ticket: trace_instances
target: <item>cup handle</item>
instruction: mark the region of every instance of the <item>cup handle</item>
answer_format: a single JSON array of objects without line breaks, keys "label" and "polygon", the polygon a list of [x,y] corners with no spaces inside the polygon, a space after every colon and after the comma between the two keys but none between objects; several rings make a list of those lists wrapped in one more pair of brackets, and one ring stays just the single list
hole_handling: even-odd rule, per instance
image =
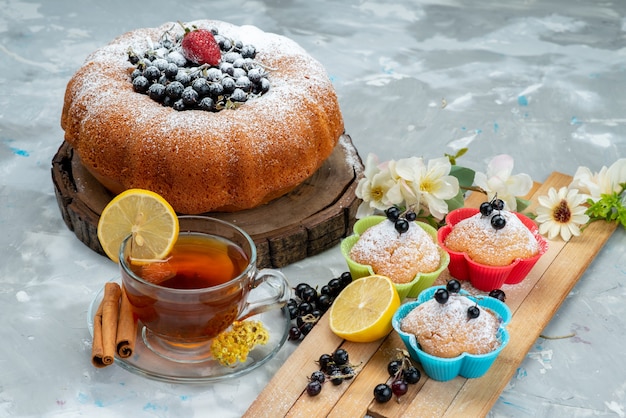
[{"label": "cup handle", "polygon": [[263,269],[258,271],[257,275],[252,283],[252,292],[258,287],[262,285],[270,290],[271,296],[250,302],[246,302],[238,320],[243,320],[251,316],[256,315],[274,309],[283,307],[287,302],[291,296],[289,284],[284,274],[276,270],[270,269]]}]

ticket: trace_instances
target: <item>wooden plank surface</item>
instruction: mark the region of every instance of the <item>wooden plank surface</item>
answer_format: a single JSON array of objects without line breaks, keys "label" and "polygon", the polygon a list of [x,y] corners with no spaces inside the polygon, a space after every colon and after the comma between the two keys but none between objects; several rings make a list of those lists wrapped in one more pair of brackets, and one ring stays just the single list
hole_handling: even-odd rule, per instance
[{"label": "wooden plank surface", "polygon": [[[409,392],[397,401],[393,400],[385,404],[378,404],[373,399],[373,388],[387,379],[386,367],[396,349],[404,347],[399,337],[393,330],[386,339],[367,344],[348,343],[331,333],[326,315],[288,359],[249,408],[244,417],[324,417],[356,417],[368,415],[378,418],[405,417],[445,417],[486,416],[532,346],[584,272],[617,227],[614,223],[596,222],[589,225],[582,235],[566,243],[560,240],[550,241],[548,250],[521,284],[503,286],[507,298],[506,302],[514,315],[508,327],[510,341],[484,377],[474,379],[456,378],[447,382],[440,382],[430,379],[422,372],[422,378],[418,384],[409,386]],[[341,346],[347,349],[352,359],[363,363],[358,375],[353,379],[338,386],[326,384],[318,397],[310,397],[304,392],[308,377],[317,367],[315,362],[321,354],[331,352]],[[543,184],[536,183],[528,196],[532,203],[528,210],[533,212],[537,204],[537,196],[546,194],[549,187],[568,186],[572,177],[559,173],[552,173]],[[484,195],[472,194],[467,198],[466,207],[477,207],[484,199]],[[446,270],[437,281],[437,285],[445,283],[450,277]],[[464,289],[480,294],[464,282]]]}]

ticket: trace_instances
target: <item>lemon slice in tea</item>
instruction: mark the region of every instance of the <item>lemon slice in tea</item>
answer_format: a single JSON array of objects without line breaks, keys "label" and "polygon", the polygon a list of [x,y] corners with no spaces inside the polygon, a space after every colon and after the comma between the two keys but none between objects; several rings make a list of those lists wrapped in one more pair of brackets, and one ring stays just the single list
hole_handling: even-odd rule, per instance
[{"label": "lemon slice in tea", "polygon": [[129,235],[133,234],[132,251],[131,258],[139,260],[159,260],[165,258],[171,251],[177,239],[179,231],[178,219],[174,210],[168,202],[158,194],[144,189],[130,189],[121,193],[109,202],[102,212],[97,227],[97,236],[104,251],[109,258],[115,262],[119,261],[119,249],[124,239]]},{"label": "lemon slice in tea", "polygon": [[374,275],[357,279],[348,285],[337,297],[331,306],[330,310],[329,325],[333,333],[346,340],[356,342],[371,342],[384,337],[391,331],[392,327],[391,321],[394,314],[400,305],[400,299],[397,291],[392,281],[384,275]]}]

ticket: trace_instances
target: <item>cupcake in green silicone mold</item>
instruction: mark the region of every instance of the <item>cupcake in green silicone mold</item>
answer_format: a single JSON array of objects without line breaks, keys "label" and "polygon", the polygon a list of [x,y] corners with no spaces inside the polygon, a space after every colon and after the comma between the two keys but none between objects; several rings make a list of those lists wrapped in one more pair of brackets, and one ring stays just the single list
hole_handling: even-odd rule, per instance
[{"label": "cupcake in green silicone mold", "polygon": [[368,216],[357,221],[354,226],[354,234],[343,240],[341,246],[341,250],[354,280],[375,274],[384,275],[390,278],[395,284],[401,299],[408,297],[417,297],[421,291],[431,286],[443,270],[449,265],[449,255],[438,244],[436,238],[437,230],[424,223],[411,220],[400,230],[384,216]]}]

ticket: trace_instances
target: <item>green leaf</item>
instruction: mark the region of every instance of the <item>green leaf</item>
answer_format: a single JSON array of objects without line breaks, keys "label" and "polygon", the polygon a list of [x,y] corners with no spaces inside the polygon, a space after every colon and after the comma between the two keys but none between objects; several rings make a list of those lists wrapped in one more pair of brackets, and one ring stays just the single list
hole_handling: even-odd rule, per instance
[{"label": "green leaf", "polygon": [[460,208],[464,206],[464,194],[462,190],[459,190],[459,191],[455,197],[449,200],[445,200],[448,206],[448,210],[449,212],[455,209],[456,209]]},{"label": "green leaf", "polygon": [[467,189],[473,185],[475,175],[475,171],[471,169],[464,167],[455,165],[451,167],[450,175],[451,175],[457,178],[459,182],[459,187]]},{"label": "green leaf", "polygon": [[516,197],[516,201],[517,207],[516,211],[519,212],[523,212],[530,204],[531,203],[530,200],[525,199],[518,197]]}]

